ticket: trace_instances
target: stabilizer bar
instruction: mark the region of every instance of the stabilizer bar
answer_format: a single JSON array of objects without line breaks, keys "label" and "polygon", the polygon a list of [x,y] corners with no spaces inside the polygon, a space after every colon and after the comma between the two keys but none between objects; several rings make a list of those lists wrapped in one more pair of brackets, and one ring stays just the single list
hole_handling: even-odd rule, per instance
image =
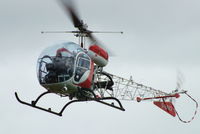
[{"label": "stabilizer bar", "polygon": [[138,97],[136,98],[137,102],[141,102],[143,100],[149,100],[158,99],[169,98],[176,97],[174,98],[178,98],[181,96],[177,93],[176,93],[172,95],[160,96],[152,97],[144,98]]}]

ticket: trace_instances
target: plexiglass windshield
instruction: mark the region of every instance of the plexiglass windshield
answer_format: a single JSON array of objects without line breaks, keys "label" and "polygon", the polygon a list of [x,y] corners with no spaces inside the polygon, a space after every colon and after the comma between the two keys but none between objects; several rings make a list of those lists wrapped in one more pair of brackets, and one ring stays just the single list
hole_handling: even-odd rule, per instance
[{"label": "plexiglass windshield", "polygon": [[75,59],[78,52],[83,51],[83,49],[77,44],[70,42],[66,42],[68,43],[64,43],[52,46],[47,48],[43,51],[39,57],[38,61],[37,70],[38,77],[40,84],[48,84],[57,83],[69,80],[73,75],[75,63]]}]

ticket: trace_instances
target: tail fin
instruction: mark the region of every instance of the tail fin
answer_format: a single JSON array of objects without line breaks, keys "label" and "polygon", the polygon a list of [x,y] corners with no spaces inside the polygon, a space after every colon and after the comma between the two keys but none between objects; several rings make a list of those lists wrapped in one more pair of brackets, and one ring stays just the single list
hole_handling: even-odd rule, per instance
[{"label": "tail fin", "polygon": [[160,108],[166,112],[174,117],[176,116],[175,108],[174,107],[172,103],[173,102],[164,102],[158,101],[154,101],[153,103]]}]

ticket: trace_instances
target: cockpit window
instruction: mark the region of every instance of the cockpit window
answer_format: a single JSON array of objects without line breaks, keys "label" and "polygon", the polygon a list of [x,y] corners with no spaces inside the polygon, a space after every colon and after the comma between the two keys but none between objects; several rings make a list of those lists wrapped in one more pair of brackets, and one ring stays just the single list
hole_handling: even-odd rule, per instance
[{"label": "cockpit window", "polygon": [[89,69],[90,67],[90,61],[88,59],[84,58],[79,58],[78,63],[78,67],[85,68],[85,69]]},{"label": "cockpit window", "polygon": [[[39,62],[40,66],[41,66],[39,71],[40,75],[40,82],[44,84],[56,83],[65,81],[72,77],[74,68],[74,57],[65,57],[63,56],[61,57],[58,55],[54,57],[43,56],[45,57],[41,58],[40,63]],[[49,60],[50,59],[52,60]]]},{"label": "cockpit window", "polygon": [[80,49],[80,46],[74,43],[70,42],[69,43],[65,43],[53,46],[46,49],[43,52],[40,56],[38,60],[37,70],[38,72],[38,77],[40,84],[46,84],[57,83],[69,80],[71,78],[72,78],[74,72],[75,62],[76,56],[79,51],[83,51],[81,47]]},{"label": "cockpit window", "polygon": [[79,53],[77,57],[76,65],[75,74],[74,81],[77,83],[79,83],[84,74],[89,70],[90,70],[90,58],[84,53]]}]

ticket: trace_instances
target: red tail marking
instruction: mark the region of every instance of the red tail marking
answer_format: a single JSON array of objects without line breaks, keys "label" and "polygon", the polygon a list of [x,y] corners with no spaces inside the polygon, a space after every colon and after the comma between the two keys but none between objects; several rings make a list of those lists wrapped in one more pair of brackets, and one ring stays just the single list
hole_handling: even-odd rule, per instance
[{"label": "red tail marking", "polygon": [[173,102],[166,102],[154,101],[153,103],[160,108],[168,113],[174,117],[176,116],[176,114],[175,109],[172,103]]}]

